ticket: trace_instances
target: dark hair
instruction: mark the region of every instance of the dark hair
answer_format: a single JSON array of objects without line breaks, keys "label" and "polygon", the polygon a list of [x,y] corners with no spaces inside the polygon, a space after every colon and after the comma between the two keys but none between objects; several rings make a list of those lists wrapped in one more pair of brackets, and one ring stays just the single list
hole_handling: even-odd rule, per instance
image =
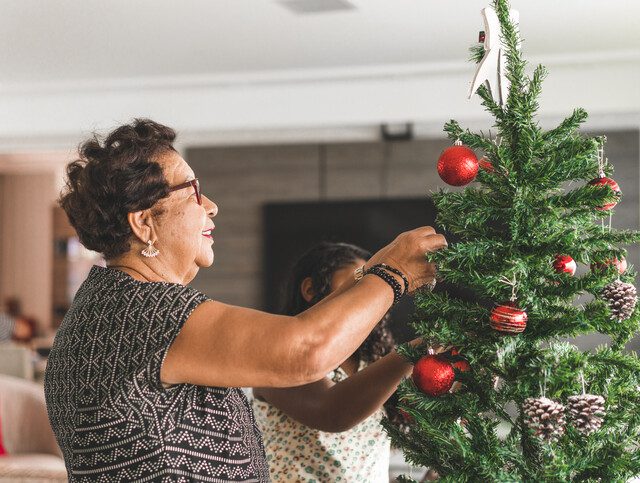
[{"label": "dark hair", "polygon": [[[294,264],[288,284],[284,303],[281,312],[286,315],[296,315],[314,305],[328,295],[331,291],[331,281],[335,272],[353,263],[359,259],[367,260],[372,256],[369,252],[355,245],[344,243],[322,242],[309,250]],[[375,327],[356,352],[360,360],[370,363],[374,362],[389,353],[394,347],[395,341],[389,328],[390,316],[388,312]],[[397,424],[405,422],[396,407],[397,399],[394,394],[384,405],[390,420]],[[301,294],[301,283],[310,276],[314,295],[313,299],[308,303]]]},{"label": "dark hair", "polygon": [[82,244],[89,249],[103,254],[107,260],[127,252],[130,248],[131,229],[127,219],[127,213],[148,209],[169,194],[169,187],[160,165],[156,161],[158,156],[174,149],[172,144],[176,136],[175,130],[148,119],[136,119],[130,124],[122,125],[111,132],[102,141],[97,134],[79,146],[79,159],[66,166],[67,178],[66,187],[59,200],[60,206],[64,209]]}]

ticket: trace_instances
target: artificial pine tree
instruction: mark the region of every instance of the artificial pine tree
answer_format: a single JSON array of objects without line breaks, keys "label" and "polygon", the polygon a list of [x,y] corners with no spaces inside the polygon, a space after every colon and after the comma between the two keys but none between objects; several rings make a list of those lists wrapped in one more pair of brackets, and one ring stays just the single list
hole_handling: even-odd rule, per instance
[{"label": "artificial pine tree", "polygon": [[[436,469],[443,482],[560,482],[575,481],[624,482],[640,473],[640,359],[623,351],[625,343],[638,331],[640,316],[635,305],[635,291],[620,283],[634,284],[635,272],[624,264],[625,246],[640,241],[639,233],[610,229],[611,210],[620,199],[618,185],[609,178],[613,171],[602,155],[604,137],[588,137],[577,131],[588,115],[578,108],[555,129],[543,131],[535,119],[545,68],[539,65],[529,78],[521,54],[518,27],[511,19],[508,0],[494,0],[493,7],[500,25],[508,92],[483,84],[477,91],[486,110],[494,117],[495,136],[469,132],[452,120],[444,126],[450,139],[482,155],[475,184],[459,192],[441,191],[433,196],[438,212],[437,224],[456,240],[449,248],[428,257],[437,264],[442,281],[469,295],[463,299],[444,292],[417,293],[414,327],[425,343],[421,348],[402,347],[401,352],[415,363],[427,355],[427,346],[444,345],[456,348],[436,358],[454,364],[458,391],[446,392],[430,390],[451,382],[447,371],[418,372],[434,364],[417,364],[413,380],[404,381],[399,389],[400,405],[411,425],[406,433],[387,423],[385,428],[412,464]],[[612,343],[588,353],[562,340],[586,333],[607,334]],[[462,153],[460,171],[438,164],[440,175],[460,184],[476,168],[468,153]],[[471,50],[477,63],[489,55],[483,46]],[[583,275],[574,275],[576,262],[587,270]]]}]

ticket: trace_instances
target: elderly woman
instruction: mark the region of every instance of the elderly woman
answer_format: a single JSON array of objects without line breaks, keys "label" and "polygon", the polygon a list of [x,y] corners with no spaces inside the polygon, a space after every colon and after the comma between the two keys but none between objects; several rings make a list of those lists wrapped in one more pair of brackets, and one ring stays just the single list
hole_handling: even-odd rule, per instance
[{"label": "elderly woman", "polygon": [[446,240],[427,226],[402,234],[375,255],[353,277],[330,296],[297,316],[280,316],[216,302],[187,285],[201,268],[213,264],[213,220],[219,208],[201,192],[195,173],[172,146],[175,131],[147,119],[114,129],[103,141],[94,138],[81,145],[80,159],[67,166],[68,183],[60,201],[85,247],[103,253],[108,267],[94,267],[81,287],[55,338],[44,381],[50,421],[63,452],[70,481],[269,481],[263,445],[250,407],[239,386],[290,387],[317,381],[346,360],[356,350],[393,303],[404,294],[434,280],[434,267],[424,261],[424,253],[446,246]]}]

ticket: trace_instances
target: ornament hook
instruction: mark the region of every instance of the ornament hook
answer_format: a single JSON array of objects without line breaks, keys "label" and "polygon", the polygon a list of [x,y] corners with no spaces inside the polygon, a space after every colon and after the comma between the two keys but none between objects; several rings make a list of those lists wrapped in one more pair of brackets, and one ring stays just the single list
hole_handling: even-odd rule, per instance
[{"label": "ornament hook", "polygon": [[542,396],[545,397],[546,397],[547,382],[548,376],[549,378],[550,371],[548,367],[545,367],[543,373],[543,377]]},{"label": "ornament hook", "polygon": [[514,274],[513,279],[509,279],[505,276],[502,276],[500,279],[501,282],[507,285],[511,286],[512,291],[510,299],[511,302],[515,302],[517,298],[516,294],[517,292],[517,280],[515,275]]},{"label": "ornament hook", "polygon": [[598,152],[598,165],[599,177],[601,178],[605,177],[605,174],[604,169],[606,164],[608,164],[608,158],[605,158],[604,151],[604,144],[606,141],[606,137],[603,137],[603,139],[601,143],[599,143]]}]

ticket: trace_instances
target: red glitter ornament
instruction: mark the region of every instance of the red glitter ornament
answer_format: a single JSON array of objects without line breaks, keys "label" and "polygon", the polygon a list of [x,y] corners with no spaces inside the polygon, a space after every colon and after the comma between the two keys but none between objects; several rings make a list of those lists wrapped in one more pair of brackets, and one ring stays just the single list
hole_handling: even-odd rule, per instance
[{"label": "red glitter ornament", "polygon": [[454,362],[452,362],[452,366],[458,369],[462,372],[468,371],[471,367],[469,363],[465,360],[460,358],[460,351],[455,347],[453,347],[448,350],[446,354],[448,354],[457,360]]},{"label": "red glitter ornament", "polygon": [[465,360],[460,360],[453,363],[452,362],[453,367],[458,369],[459,371],[463,372],[467,372],[471,367],[469,363]]},{"label": "red glitter ornament", "polygon": [[419,390],[430,396],[438,396],[448,392],[453,384],[455,377],[455,373],[453,367],[444,357],[437,355],[428,355],[422,357],[413,367],[412,379]]},{"label": "red glitter ornament", "polygon": [[414,418],[407,412],[404,410],[399,408],[398,410],[400,414],[405,422],[406,423],[412,423],[414,422]]},{"label": "red glitter ornament", "polygon": [[621,259],[615,258],[612,260],[606,260],[603,262],[593,262],[591,265],[591,271],[598,271],[606,269],[609,265],[614,264],[617,269],[619,274],[623,274],[626,270],[628,265],[626,260],[623,256]]},{"label": "red glitter ornament", "polygon": [[575,274],[577,266],[573,258],[567,255],[557,255],[554,261],[553,266],[557,273],[568,273],[572,276]]},{"label": "red glitter ornament", "polygon": [[[621,196],[621,191],[619,186],[616,181],[612,179],[605,176],[602,172],[599,177],[589,182],[589,185],[594,186],[609,186],[614,192],[618,198]],[[611,209],[617,205],[618,201],[607,203],[602,206],[595,208],[602,211],[606,211]]]},{"label": "red glitter ornament", "polygon": [[491,327],[498,332],[510,334],[517,334],[522,332],[525,330],[528,318],[526,312],[516,307],[511,303],[496,306],[492,311],[490,318]]},{"label": "red glitter ornament", "polygon": [[455,145],[445,149],[441,154],[438,160],[437,167],[438,172],[442,180],[451,185],[456,186],[463,186],[473,181],[477,174],[479,167],[478,160],[474,152],[467,147],[463,146],[460,141],[456,141]]},{"label": "red glitter ornament", "polygon": [[495,169],[493,165],[490,160],[489,161],[486,157],[482,157],[479,161],[479,168],[484,170],[485,171],[490,173],[494,173]]}]

